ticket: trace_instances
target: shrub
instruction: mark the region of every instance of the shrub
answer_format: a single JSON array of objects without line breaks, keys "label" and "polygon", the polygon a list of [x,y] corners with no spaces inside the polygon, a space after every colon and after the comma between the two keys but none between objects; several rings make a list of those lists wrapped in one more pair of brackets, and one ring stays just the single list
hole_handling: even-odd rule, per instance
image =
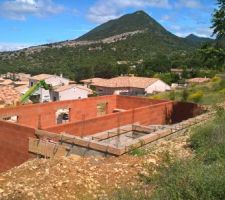
[{"label": "shrub", "polygon": [[175,100],[176,97],[175,92],[173,89],[169,94],[169,99],[171,100]]},{"label": "shrub", "polygon": [[156,185],[156,188],[151,198],[149,199],[156,200],[169,200],[174,199],[187,200],[185,199],[194,200],[204,200],[221,199],[221,200],[225,198],[225,174],[223,173],[225,169],[225,163],[221,164],[217,163],[213,163],[212,165],[206,165],[198,160],[194,159],[187,161],[176,161],[168,166],[161,168],[157,175],[153,177],[151,184]]},{"label": "shrub", "polygon": [[219,108],[217,112],[217,116],[216,117],[212,122],[208,123],[202,127],[196,129],[194,134],[192,135],[190,140],[192,148],[194,149],[199,157],[204,160],[204,162],[210,163],[214,161],[221,160],[225,160],[225,122],[224,124],[225,118],[225,113],[224,109],[220,108]]},{"label": "shrub", "polygon": [[189,93],[187,89],[184,89],[182,92],[181,97],[181,101],[186,102],[189,95]]},{"label": "shrub", "polygon": [[220,77],[216,76],[212,78],[212,82],[218,82],[222,79]]},{"label": "shrub", "polygon": [[216,90],[217,91],[225,88],[225,80],[220,78],[217,78],[219,79],[215,79],[217,80],[213,82],[212,86],[212,90]]},{"label": "shrub", "polygon": [[196,92],[192,94],[191,93],[188,97],[188,100],[192,101],[196,103],[197,103],[201,100],[203,96],[203,92],[199,91],[200,92]]},{"label": "shrub", "polygon": [[161,98],[161,96],[157,95],[153,95],[155,96],[150,96],[151,99],[160,100]]},{"label": "shrub", "polygon": [[137,148],[138,149],[134,149],[129,152],[130,155],[137,156],[143,156],[147,154],[147,151],[145,149]]}]

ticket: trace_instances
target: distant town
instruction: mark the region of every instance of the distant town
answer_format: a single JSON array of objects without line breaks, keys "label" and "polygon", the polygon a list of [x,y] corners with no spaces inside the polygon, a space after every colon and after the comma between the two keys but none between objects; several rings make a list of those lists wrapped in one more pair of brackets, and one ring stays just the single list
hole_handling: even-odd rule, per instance
[{"label": "distant town", "polygon": [[[41,74],[33,76],[29,74],[23,73],[8,73],[0,75],[0,93],[1,107],[19,104],[41,103],[57,101],[69,100],[82,99],[87,98],[93,96],[99,96],[116,94],[117,95],[123,95],[144,96],[172,90],[181,87],[186,87],[188,84],[180,84],[174,83],[170,86],[163,81],[159,79],[155,78],[137,77],[133,75],[121,75],[121,76],[109,79],[97,78],[93,78],[81,80],[79,84],[74,81],[64,78],[62,74],[61,75]],[[200,83],[210,81],[210,78],[195,78],[191,79],[187,79],[186,83]],[[41,81],[43,81],[47,84],[52,87],[48,89],[42,87],[41,85],[34,90],[31,89]],[[23,97],[27,95],[26,101],[22,101]],[[173,69],[175,73],[178,71]]]}]

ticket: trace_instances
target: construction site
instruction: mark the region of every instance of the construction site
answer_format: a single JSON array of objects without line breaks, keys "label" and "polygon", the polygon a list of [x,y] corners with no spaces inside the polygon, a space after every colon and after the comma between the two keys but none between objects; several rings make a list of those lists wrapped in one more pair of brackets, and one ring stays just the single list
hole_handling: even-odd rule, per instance
[{"label": "construction site", "polygon": [[1,172],[5,171],[21,164],[31,158],[37,157],[54,158],[52,157],[73,155],[84,156],[99,156],[103,157],[114,156],[119,156],[125,154],[133,149],[138,148],[168,135],[178,128],[179,124],[204,112],[202,108],[196,104],[161,100],[155,100],[139,97],[133,97],[112,95],[112,96],[93,97],[88,99],[64,101],[40,104],[26,105],[4,108],[0,109],[0,127],[0,157],[1,161],[0,168]]}]

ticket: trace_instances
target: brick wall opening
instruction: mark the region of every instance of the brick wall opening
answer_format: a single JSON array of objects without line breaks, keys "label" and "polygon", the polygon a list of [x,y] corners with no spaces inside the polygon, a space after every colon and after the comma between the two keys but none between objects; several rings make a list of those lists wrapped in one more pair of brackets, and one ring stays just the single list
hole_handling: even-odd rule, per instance
[{"label": "brick wall opening", "polygon": [[56,124],[64,124],[69,122],[70,120],[70,108],[59,108],[61,109],[57,109],[56,114]]}]

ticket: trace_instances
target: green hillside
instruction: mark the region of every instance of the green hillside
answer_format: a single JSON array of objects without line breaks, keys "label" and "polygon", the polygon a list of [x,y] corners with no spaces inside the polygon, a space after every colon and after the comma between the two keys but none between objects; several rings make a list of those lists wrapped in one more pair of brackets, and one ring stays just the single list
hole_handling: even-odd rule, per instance
[{"label": "green hillside", "polygon": [[189,40],[187,41],[193,45],[197,45],[198,46],[204,43],[210,43],[214,42],[214,40],[210,38],[202,37],[197,36],[193,34],[191,34],[187,36],[186,39],[187,40]]},{"label": "green hillside", "polygon": [[78,40],[97,40],[102,39],[116,35],[122,34],[123,33],[135,31],[140,30],[148,30],[155,34],[166,34],[171,35],[171,33],[170,33],[156,21],[143,11],[137,11],[137,12],[130,14],[125,15],[121,17],[118,19],[112,20],[101,25],[95,28],[86,34],[77,39]]},{"label": "green hillside", "polygon": [[[83,36],[77,39],[78,41],[83,40],[98,40],[123,33],[140,30],[144,30],[144,32],[138,33],[132,36],[127,36],[127,38],[113,43],[100,43],[74,47],[68,46],[66,42],[57,43],[57,47],[52,44],[46,45],[45,49],[39,49],[34,51],[30,49],[14,52],[8,52],[0,53],[0,73],[4,73],[9,71],[16,72],[22,71],[33,74],[42,73],[62,73],[70,78],[78,80],[95,76],[104,77],[110,77],[127,73],[134,73],[138,75],[144,75],[149,76],[150,71],[154,69],[159,68],[155,71],[160,71],[162,67],[167,70],[171,67],[187,66],[193,63],[199,65],[196,61],[189,61],[194,58],[193,53],[198,46],[184,38],[177,37],[168,31],[152,18],[143,11],[139,11],[132,14],[126,15],[118,19],[110,21],[104,24],[99,26]],[[126,64],[122,65],[118,64],[118,61],[126,61]],[[145,73],[146,69],[146,65],[148,73]],[[148,66],[144,63],[150,63]],[[136,68],[130,67],[135,66]]]}]

